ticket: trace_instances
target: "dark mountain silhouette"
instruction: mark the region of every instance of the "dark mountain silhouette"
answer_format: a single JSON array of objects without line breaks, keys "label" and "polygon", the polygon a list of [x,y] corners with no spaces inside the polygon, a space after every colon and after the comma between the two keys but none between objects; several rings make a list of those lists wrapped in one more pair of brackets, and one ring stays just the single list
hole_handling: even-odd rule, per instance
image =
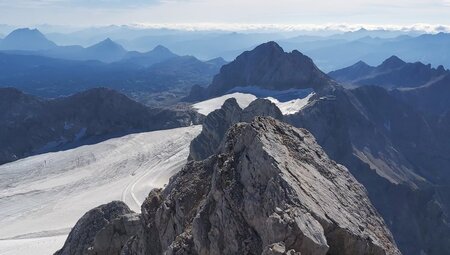
[{"label": "dark mountain silhouette", "polygon": [[94,59],[99,60],[105,62],[112,62],[117,61],[121,59],[125,56],[127,52],[122,46],[108,38],[100,42],[85,49],[85,53],[90,59]]},{"label": "dark mountain silhouette", "polygon": [[70,60],[96,60],[104,62],[109,63],[121,60],[127,53],[127,52],[122,46],[108,38],[89,47],[85,48],[77,45],[69,46],[59,46],[52,49],[46,51],[30,52],[26,52],[26,54],[33,55],[37,55],[61,59]]},{"label": "dark mountain silhouette", "polygon": [[0,114],[0,164],[12,161],[27,156],[39,153],[64,149],[88,143],[97,142],[113,137],[138,132],[174,128],[199,123],[201,116],[191,110],[172,110],[146,107],[111,89],[99,88],[90,90],[67,97],[50,100],[46,100],[22,93],[18,90],[10,88],[0,89],[0,106],[2,110]]},{"label": "dark mountain silhouette", "polygon": [[[222,66],[219,74],[215,76],[211,85],[202,94],[209,98],[219,96],[225,94],[232,89],[236,87],[241,87],[254,86],[266,89],[276,90],[299,89],[311,88],[315,90],[319,90],[336,84],[333,80],[317,68],[310,58],[295,50],[290,53],[286,53],[276,42],[269,42],[260,45],[251,51],[247,51],[238,56],[233,62]],[[199,100],[198,95],[191,94],[186,100]]]},{"label": "dark mountain silhouette", "polygon": [[392,56],[376,67],[372,67],[361,61],[349,67],[331,72],[328,74],[337,81],[347,84],[358,85],[375,85],[387,88],[417,87],[422,86],[441,78],[450,73],[441,66],[437,68],[432,68],[430,64],[426,65],[419,62],[413,63],[407,63],[396,56]]},{"label": "dark mountain silhouette", "polygon": [[278,90],[284,90],[292,88],[311,88],[318,89],[333,84],[332,80],[329,78],[316,67],[311,59],[297,51],[290,53],[286,53],[279,45],[274,42],[268,42],[257,47],[253,50],[242,53],[236,60],[222,67],[220,72],[214,79],[212,83],[208,88],[209,95],[216,96],[223,94],[235,87],[256,86],[263,88]]},{"label": "dark mountain silhouette", "polygon": [[22,28],[24,29],[18,29],[13,31],[3,39],[0,43],[0,50],[20,50],[31,51],[46,50],[51,49],[57,47],[57,45],[51,41],[46,38],[41,32],[36,29]]},{"label": "dark mountain silhouette", "polygon": [[178,56],[165,47],[160,45],[158,45],[152,50],[148,52],[144,53],[136,52],[137,51],[128,52],[123,58],[120,62],[124,63],[137,64],[142,66],[147,67],[151,66],[157,63],[163,62],[170,59],[174,58]]},{"label": "dark mountain silhouette", "polygon": [[229,63],[230,62],[228,62],[224,59],[222,57],[218,57],[218,58],[211,59],[205,62],[217,65],[222,66]]}]

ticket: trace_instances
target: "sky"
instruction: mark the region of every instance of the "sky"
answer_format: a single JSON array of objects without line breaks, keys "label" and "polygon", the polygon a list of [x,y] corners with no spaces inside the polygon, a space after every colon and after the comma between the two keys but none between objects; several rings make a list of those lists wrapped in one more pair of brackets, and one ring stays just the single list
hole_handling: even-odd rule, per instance
[{"label": "sky", "polygon": [[405,26],[417,24],[443,25],[450,26],[450,0],[304,0],[278,0],[274,1],[262,0],[0,0],[0,24],[7,24],[15,26],[30,26],[42,24],[61,25],[81,27],[86,26],[142,24],[150,26],[154,25],[213,26],[227,25],[236,27],[253,25],[257,26],[266,25],[278,26],[299,25],[310,26],[332,24],[362,24],[392,26]]}]

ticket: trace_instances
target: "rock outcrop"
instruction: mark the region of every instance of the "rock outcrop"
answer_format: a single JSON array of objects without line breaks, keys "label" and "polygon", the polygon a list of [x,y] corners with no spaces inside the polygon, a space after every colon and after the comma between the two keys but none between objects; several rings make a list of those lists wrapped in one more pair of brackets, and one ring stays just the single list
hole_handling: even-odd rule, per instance
[{"label": "rock outcrop", "polygon": [[203,128],[201,134],[192,141],[190,145],[190,152],[189,159],[198,160],[206,159],[208,157],[216,153],[221,142],[227,130],[234,124],[238,122],[251,122],[254,117],[259,116],[270,116],[281,121],[283,119],[283,115],[276,105],[267,99],[257,99],[251,103],[249,106],[242,110],[234,98],[230,98],[224,102],[221,108],[210,113],[205,119],[203,123]]},{"label": "rock outcrop", "polygon": [[[116,221],[122,217],[133,213],[126,204],[120,201],[113,201],[113,202],[100,206],[89,211],[78,221],[70,233],[62,249],[56,252],[55,255],[73,255],[96,254],[115,254],[109,252],[117,245],[119,237],[111,232],[115,232],[117,233],[129,231],[134,233],[137,231],[131,227],[120,226],[120,222]],[[93,253],[94,246],[100,246],[100,253]],[[107,244],[108,248],[102,249],[102,245],[99,245],[100,241],[103,244]],[[122,249],[119,246],[119,251]]]},{"label": "rock outcrop", "polygon": [[[329,159],[310,133],[303,129],[298,129],[269,117],[256,117],[252,123],[236,123],[228,131],[220,146],[218,153],[202,161],[191,161],[177,174],[173,177],[165,188],[152,190],[142,206],[141,228],[131,235],[121,250],[121,254],[321,254],[400,254],[391,235],[367,197],[364,187],[358,183],[346,168]],[[111,228],[111,223],[95,234],[95,240],[100,240],[99,235]]]}]

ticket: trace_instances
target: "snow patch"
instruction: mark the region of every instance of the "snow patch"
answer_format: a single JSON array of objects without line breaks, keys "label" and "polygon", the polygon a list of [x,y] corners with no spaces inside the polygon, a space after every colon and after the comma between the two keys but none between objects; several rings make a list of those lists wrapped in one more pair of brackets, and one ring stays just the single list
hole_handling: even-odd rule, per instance
[{"label": "snow patch", "polygon": [[245,87],[235,87],[226,93],[229,94],[238,92],[247,94],[251,94],[259,98],[266,98],[271,97],[276,99],[281,102],[291,101],[295,99],[299,99],[304,98],[314,92],[314,90],[310,88],[306,89],[297,89],[279,90],[275,90],[267,89],[255,86],[247,86]]},{"label": "snow patch", "polygon": [[0,254],[5,255],[27,255],[34,254],[39,255],[52,254],[63,246],[66,239],[68,235],[61,235],[59,236],[46,237],[38,238],[22,239],[4,240],[0,240]]},{"label": "snow patch", "polygon": [[[221,107],[226,100],[230,98],[235,98],[237,102],[241,108],[246,108],[250,103],[258,98],[265,98],[276,104],[281,111],[284,115],[294,114],[300,111],[303,107],[307,105],[309,101],[314,94],[314,92],[310,92],[302,97],[298,97],[301,93],[305,93],[306,90],[288,90],[294,93],[295,95],[294,99],[286,101],[282,101],[281,97],[285,99],[293,96],[287,91],[279,91],[272,96],[263,97],[257,96],[253,94],[249,94],[238,92],[211,99],[194,104],[193,107],[198,112],[206,116],[213,111],[221,108]],[[261,95],[268,95],[271,90],[258,89],[256,94]],[[249,90],[250,90],[254,87],[250,87]]]},{"label": "snow patch", "polygon": [[221,107],[226,100],[230,98],[235,98],[237,102],[241,108],[245,108],[253,101],[257,99],[257,97],[251,94],[248,94],[236,92],[236,93],[229,94],[219,97],[200,102],[193,105],[193,108],[199,112],[200,114],[207,115],[213,111],[221,108]]},{"label": "snow patch", "polygon": [[275,104],[276,104],[283,114],[284,115],[294,114],[298,112],[305,107],[308,103],[310,99],[314,94],[315,93],[311,93],[304,98],[300,98],[285,102],[281,102],[274,98],[270,97],[266,98],[269,100]]}]

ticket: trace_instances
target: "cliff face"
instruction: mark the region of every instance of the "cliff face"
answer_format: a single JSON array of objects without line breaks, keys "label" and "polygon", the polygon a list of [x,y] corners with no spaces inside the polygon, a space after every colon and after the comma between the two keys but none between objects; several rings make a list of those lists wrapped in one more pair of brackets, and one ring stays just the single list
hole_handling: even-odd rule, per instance
[{"label": "cliff face", "polygon": [[329,93],[319,95],[297,114],[286,116],[286,121],[297,127],[305,128],[312,133],[331,159],[347,167],[360,183],[367,189],[371,201],[382,216],[393,234],[398,246],[404,254],[446,254],[450,252],[449,197],[447,192],[450,176],[447,170],[450,165],[450,152],[448,144],[448,132],[443,129],[449,130],[444,117],[439,121],[429,120],[427,116],[397,99],[381,87],[365,86],[353,90],[337,89]]},{"label": "cliff face", "polygon": [[[298,129],[269,117],[257,117],[250,123],[239,123],[232,126],[226,134],[217,153],[203,161],[190,161],[178,174],[173,177],[164,190],[153,190],[142,205],[141,229],[129,234],[128,242],[122,242],[122,248],[111,252],[111,254],[183,254],[400,254],[389,231],[386,227],[367,197],[365,189],[352,176],[346,168],[329,159],[310,133],[303,129]],[[94,247],[91,254],[101,254]],[[97,234],[95,242],[99,239]]]}]

